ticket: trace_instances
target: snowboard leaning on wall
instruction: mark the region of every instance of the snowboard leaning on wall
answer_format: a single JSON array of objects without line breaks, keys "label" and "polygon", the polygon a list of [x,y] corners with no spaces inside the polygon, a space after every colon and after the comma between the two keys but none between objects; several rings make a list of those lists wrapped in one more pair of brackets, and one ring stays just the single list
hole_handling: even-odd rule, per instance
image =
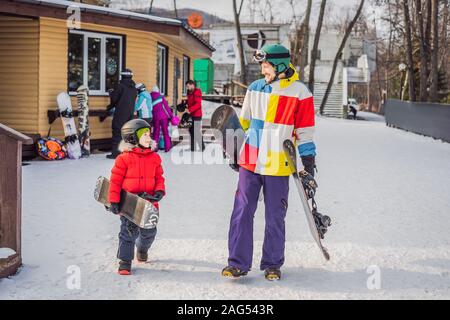
[{"label": "snowboard leaning on wall", "polygon": [[81,148],[77,132],[77,128],[75,124],[70,96],[67,92],[62,92],[58,94],[57,99],[58,108],[61,116],[64,132],[66,146],[69,159],[79,159],[81,156]]},{"label": "snowboard leaning on wall", "polygon": [[90,138],[89,115],[89,104],[88,106],[89,91],[88,87],[82,84],[77,90],[78,119],[79,140],[80,142],[82,156],[90,156]]}]

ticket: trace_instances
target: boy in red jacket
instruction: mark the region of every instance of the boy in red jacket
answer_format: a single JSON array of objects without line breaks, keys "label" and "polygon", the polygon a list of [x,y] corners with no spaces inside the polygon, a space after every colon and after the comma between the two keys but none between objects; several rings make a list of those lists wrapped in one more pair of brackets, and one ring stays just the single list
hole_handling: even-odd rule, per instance
[{"label": "boy in red jacket", "polygon": [[[111,174],[109,196],[109,200],[111,204],[110,211],[115,214],[119,214],[120,191],[123,189],[131,193],[140,194],[146,193],[155,197],[156,201],[154,204],[158,208],[158,202],[162,199],[165,194],[165,187],[163,173],[160,156],[152,150],[152,141],[150,135],[150,126],[145,120],[139,119],[135,119],[125,123],[121,130],[121,135],[123,140],[122,147],[123,151],[116,159]],[[120,260],[118,273],[122,275],[131,275],[131,265],[134,258],[134,248],[136,245],[137,253],[137,260],[141,262],[147,261],[148,257],[148,251],[154,240],[157,232],[156,228],[152,229],[144,229],[139,227],[125,218],[121,217],[121,226],[119,236],[119,247],[117,256]]]}]

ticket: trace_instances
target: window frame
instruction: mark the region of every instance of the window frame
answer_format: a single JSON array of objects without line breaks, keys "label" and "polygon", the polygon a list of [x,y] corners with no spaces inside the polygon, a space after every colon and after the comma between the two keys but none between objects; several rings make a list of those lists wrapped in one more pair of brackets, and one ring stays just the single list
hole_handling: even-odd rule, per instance
[{"label": "window frame", "polygon": [[[159,42],[158,41],[156,50],[157,49],[156,53],[157,57],[156,62],[158,58],[158,51],[160,48],[165,50],[164,58],[165,64],[163,67],[164,69],[162,73],[163,79],[164,89],[160,83],[160,79],[156,78],[156,82],[159,87],[161,95],[168,97],[168,88],[169,68],[169,47]],[[158,71],[159,66],[158,63],[156,67]],[[161,77],[161,72],[160,75]]]},{"label": "window frame", "polygon": [[[186,82],[190,79],[191,63],[191,59],[189,56],[185,55],[183,55],[183,76],[182,93],[185,97],[187,93]],[[187,75],[186,72],[185,65],[187,65]]]},{"label": "window frame", "polygon": [[[118,39],[120,44],[119,57],[119,82],[121,79],[120,72],[123,68],[123,64],[124,58],[123,54],[124,52],[124,36],[120,35],[92,31],[82,30],[69,30],[69,34],[79,34],[83,35],[83,84],[88,86],[88,38],[101,38],[100,59],[100,90],[89,90],[89,95],[94,96],[107,96],[109,95],[106,89],[106,38],[114,39]],[[69,91],[69,95],[75,95],[78,93],[75,91]],[[66,72],[69,73],[69,68]],[[67,84],[67,88],[69,89]]]}]

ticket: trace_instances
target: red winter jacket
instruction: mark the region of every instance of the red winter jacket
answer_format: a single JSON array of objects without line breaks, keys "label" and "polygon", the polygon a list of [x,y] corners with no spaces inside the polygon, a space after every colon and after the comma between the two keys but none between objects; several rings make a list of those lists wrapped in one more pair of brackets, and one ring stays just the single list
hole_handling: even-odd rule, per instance
[{"label": "red winter jacket", "polygon": [[187,104],[189,112],[190,113],[192,117],[202,117],[202,92],[199,88],[195,88],[193,92],[189,93],[188,91],[187,96]]},{"label": "red winter jacket", "polygon": [[[150,149],[143,149],[135,147],[128,151],[125,151],[116,158],[114,166],[111,171],[110,187],[109,194],[109,202],[114,203],[120,202],[120,193],[122,189],[135,194],[145,192],[153,196],[156,191],[161,191],[165,192],[165,187],[163,173],[160,156]],[[156,207],[158,203],[154,203]]]}]

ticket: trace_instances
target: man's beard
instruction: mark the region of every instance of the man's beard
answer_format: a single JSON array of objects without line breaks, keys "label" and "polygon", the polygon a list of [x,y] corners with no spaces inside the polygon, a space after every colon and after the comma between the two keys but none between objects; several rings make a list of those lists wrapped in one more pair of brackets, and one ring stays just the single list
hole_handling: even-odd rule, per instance
[{"label": "man's beard", "polygon": [[276,79],[276,75],[264,75],[266,83],[270,83],[274,81]]}]

